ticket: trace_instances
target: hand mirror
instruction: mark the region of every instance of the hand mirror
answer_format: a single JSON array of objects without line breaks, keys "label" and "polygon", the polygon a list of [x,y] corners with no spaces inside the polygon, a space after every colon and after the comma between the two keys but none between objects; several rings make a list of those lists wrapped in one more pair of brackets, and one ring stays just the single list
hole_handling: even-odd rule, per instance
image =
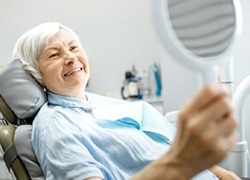
[{"label": "hand mirror", "polygon": [[237,11],[239,5],[238,0],[234,1],[235,0],[158,0],[154,2],[155,4],[156,23],[161,38],[164,45],[178,62],[186,66],[192,68],[201,72],[202,78],[204,83],[212,83],[218,81],[218,75],[217,68],[219,65],[232,58],[232,51],[237,35],[241,30],[239,23],[241,23]]},{"label": "hand mirror", "polygon": [[[168,51],[178,61],[185,66],[199,71],[202,75],[203,83],[214,83],[218,82],[218,67],[223,65],[232,60],[233,49],[242,30],[241,13],[240,0],[158,0],[154,2],[154,7],[156,18],[156,24],[163,44]],[[246,141],[239,141],[235,146],[230,153],[229,162],[230,169],[242,177],[247,176],[246,153],[247,155]],[[241,131],[240,133],[243,138],[244,136]]]}]

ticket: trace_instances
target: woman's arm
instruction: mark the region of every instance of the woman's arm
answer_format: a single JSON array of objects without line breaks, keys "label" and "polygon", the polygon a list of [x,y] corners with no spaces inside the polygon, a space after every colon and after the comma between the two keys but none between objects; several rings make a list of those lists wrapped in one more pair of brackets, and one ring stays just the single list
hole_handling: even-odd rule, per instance
[{"label": "woman's arm", "polygon": [[186,104],[180,112],[179,118],[178,131],[177,133],[171,149],[159,159],[152,163],[141,171],[133,178],[134,180],[139,179],[147,180],[152,179],[189,179],[201,171],[209,168],[223,159],[234,144],[238,138],[234,130],[236,129],[237,124],[234,118],[230,102],[226,91],[222,87],[207,85],[192,98],[191,101]]}]

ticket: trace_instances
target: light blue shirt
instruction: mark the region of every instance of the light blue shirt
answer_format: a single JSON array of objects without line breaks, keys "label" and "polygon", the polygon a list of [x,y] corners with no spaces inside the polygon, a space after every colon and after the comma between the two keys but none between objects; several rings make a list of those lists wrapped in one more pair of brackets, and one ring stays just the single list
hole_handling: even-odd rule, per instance
[{"label": "light blue shirt", "polygon": [[[88,93],[89,101],[57,95],[50,93],[48,95],[48,101],[41,109],[33,122],[32,143],[35,153],[47,179],[85,179],[91,177],[98,177],[110,180],[119,180],[128,179],[134,175],[148,164],[163,155],[170,147],[168,141],[173,140],[176,130],[161,114],[150,105],[144,102],[129,102],[123,101]],[[198,175],[193,179],[216,179],[214,175],[208,171],[204,171]],[[90,107],[94,110],[88,111]]]}]

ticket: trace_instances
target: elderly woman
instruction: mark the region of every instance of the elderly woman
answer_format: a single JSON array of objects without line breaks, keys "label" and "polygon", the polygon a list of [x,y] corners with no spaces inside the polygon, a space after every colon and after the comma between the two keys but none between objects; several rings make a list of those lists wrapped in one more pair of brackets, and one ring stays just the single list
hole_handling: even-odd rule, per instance
[{"label": "elderly woman", "polygon": [[[228,98],[227,92],[220,87],[214,86],[205,86],[190,102],[186,104],[180,112],[179,119],[178,131],[167,122],[164,117],[148,104],[143,102],[131,103],[117,100],[113,105],[97,108],[102,102],[103,97],[85,92],[86,85],[90,76],[89,60],[76,34],[70,29],[59,23],[55,22],[42,24],[30,30],[20,37],[16,44],[14,51],[14,56],[22,61],[25,69],[45,88],[48,95],[48,102],[43,105],[33,122],[32,143],[35,153],[47,179],[137,179],[145,180],[150,179],[209,179],[238,178],[235,174],[214,165],[223,159],[238,138],[234,132],[236,124]],[[92,106],[96,106],[96,109],[91,109],[90,102]]]}]

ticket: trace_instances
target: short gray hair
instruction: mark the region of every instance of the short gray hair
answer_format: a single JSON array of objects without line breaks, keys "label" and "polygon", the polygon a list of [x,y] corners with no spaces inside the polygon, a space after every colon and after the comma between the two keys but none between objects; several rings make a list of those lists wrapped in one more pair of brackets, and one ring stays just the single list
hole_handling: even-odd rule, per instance
[{"label": "short gray hair", "polygon": [[37,59],[43,49],[47,44],[50,38],[63,29],[70,33],[76,40],[79,44],[80,45],[82,44],[81,43],[78,36],[69,28],[57,22],[47,22],[39,25],[33,28],[22,35],[17,41],[14,48],[13,54],[14,58],[16,58],[20,59],[23,64],[25,70],[28,71],[42,86],[43,80],[42,82],[42,77],[38,66],[38,62]]}]

